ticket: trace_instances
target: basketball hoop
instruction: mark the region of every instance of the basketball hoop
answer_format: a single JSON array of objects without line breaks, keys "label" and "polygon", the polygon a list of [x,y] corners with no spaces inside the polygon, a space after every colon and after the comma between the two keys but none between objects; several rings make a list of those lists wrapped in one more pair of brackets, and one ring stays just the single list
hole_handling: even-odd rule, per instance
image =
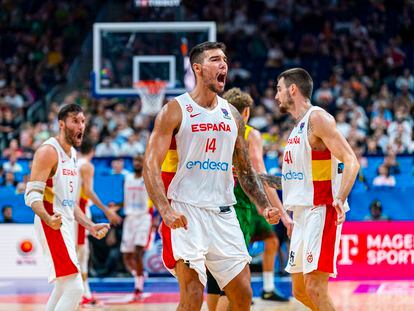
[{"label": "basketball hoop", "polygon": [[153,115],[157,114],[160,110],[162,106],[164,99],[165,93],[165,89],[167,84],[166,81],[154,80],[142,80],[134,84],[134,87],[137,91],[141,99],[142,105],[141,113],[149,115]]}]

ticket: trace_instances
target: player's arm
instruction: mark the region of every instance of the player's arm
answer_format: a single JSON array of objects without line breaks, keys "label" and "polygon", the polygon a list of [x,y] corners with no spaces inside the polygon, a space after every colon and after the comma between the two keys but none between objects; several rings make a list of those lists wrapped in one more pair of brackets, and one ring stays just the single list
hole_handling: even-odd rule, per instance
[{"label": "player's arm", "polygon": [[109,224],[102,223],[98,224],[93,223],[85,214],[80,208],[77,204],[74,209],[74,214],[75,220],[89,231],[90,231],[91,235],[98,239],[102,239],[107,233],[110,227]]},{"label": "player's arm", "polygon": [[119,224],[122,222],[122,218],[116,214],[115,210],[110,209],[104,205],[94,190],[93,186],[94,166],[90,163],[86,163],[81,166],[80,172],[82,179],[82,188],[86,195],[99,209],[103,211],[107,219],[113,224]]},{"label": "player's arm", "polygon": [[30,177],[30,180],[27,184],[25,192],[25,204],[31,207],[35,214],[49,226],[53,229],[56,230],[60,229],[62,222],[61,214],[56,213],[50,215],[46,210],[44,206],[43,199],[47,180],[54,172],[58,162],[58,156],[56,151],[51,145],[43,145],[36,151],[34,155]]},{"label": "player's arm", "polygon": [[[252,129],[249,134],[248,139],[248,144],[249,156],[252,162],[253,168],[259,173],[259,177],[263,183],[263,176],[268,176],[267,173],[263,158],[263,140],[259,131],[254,129]],[[293,223],[290,217],[284,209],[276,191],[265,182],[264,184],[264,188],[271,205],[279,210],[281,217],[283,223],[287,229],[288,233],[288,236],[290,236],[293,229]]]},{"label": "player's arm", "polygon": [[244,138],[245,132],[245,125],[238,111],[231,105],[230,105],[232,113],[238,127],[238,132],[235,144],[233,156],[233,164],[235,168],[239,182],[245,192],[270,224],[278,223],[280,216],[279,211],[271,206],[262,183],[260,180],[258,175],[252,166],[248,153],[247,145]]},{"label": "player's arm", "polygon": [[182,114],[181,109],[177,101],[173,100],[163,107],[156,117],[153,131],[149,139],[146,150],[143,166],[143,175],[146,189],[150,198],[159,211],[166,225],[174,229],[182,227],[187,228],[187,220],[184,215],[176,212],[172,209],[167,198],[165,188],[161,176],[161,169],[162,163],[165,158],[171,142],[175,130],[179,128],[182,118]]},{"label": "player's arm", "polygon": [[336,127],[335,119],[328,113],[324,111],[316,111],[311,114],[309,126],[308,130],[309,134],[313,135],[321,139],[325,145],[335,157],[343,163],[344,163],[344,167],[342,179],[339,191],[334,200],[333,205],[337,211],[338,215],[338,219],[337,223],[340,224],[345,220],[345,215],[342,207],[352,188],[360,167],[357,158],[349,144]]}]

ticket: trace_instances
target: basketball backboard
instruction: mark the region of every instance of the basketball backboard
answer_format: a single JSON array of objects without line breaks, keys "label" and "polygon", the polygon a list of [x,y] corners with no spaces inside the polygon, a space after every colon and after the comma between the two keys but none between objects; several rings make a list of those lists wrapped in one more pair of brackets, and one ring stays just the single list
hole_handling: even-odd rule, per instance
[{"label": "basketball backboard", "polygon": [[93,94],[97,96],[137,96],[137,92],[133,85],[142,80],[162,80],[167,83],[166,96],[174,96],[190,89],[192,75],[187,56],[190,48],[204,41],[216,41],[216,24],[212,22],[144,22],[142,23],[94,23],[93,52]]}]

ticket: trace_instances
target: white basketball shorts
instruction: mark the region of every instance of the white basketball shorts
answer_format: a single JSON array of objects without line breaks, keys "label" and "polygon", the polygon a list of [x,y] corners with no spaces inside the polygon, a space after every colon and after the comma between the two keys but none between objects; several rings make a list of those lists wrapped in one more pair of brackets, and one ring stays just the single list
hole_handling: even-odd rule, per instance
[{"label": "white basketball shorts", "polygon": [[163,223],[161,229],[161,233],[163,240],[163,260],[166,267],[172,272],[176,261],[182,260],[198,273],[200,282],[205,286],[207,281],[206,266],[216,280],[221,290],[234,278],[238,275],[251,260],[246,247],[242,232],[233,206],[219,207],[215,209],[206,209],[190,205],[185,203],[172,201],[171,205],[173,209],[183,214],[187,218],[188,224],[188,228],[171,229]]},{"label": "white basketball shorts", "polygon": [[74,237],[74,220],[69,220],[62,217],[62,227],[58,230],[54,230],[45,223],[37,216],[35,216],[34,223],[35,234],[40,243],[46,262],[49,272],[48,280],[52,283],[56,278],[80,272],[80,268],[76,253]]},{"label": "white basketball shorts", "polygon": [[293,214],[293,218],[294,226],[291,239],[289,255],[286,271],[290,273],[301,273],[305,274],[316,270],[329,273],[332,278],[337,276],[336,262],[339,250],[339,245],[342,225],[337,226],[335,223],[337,219],[337,214],[333,206],[329,205],[320,205],[311,207],[295,207]]},{"label": "white basketball shorts", "polygon": [[136,246],[140,246],[145,248],[149,245],[150,241],[151,234],[152,228],[152,219],[151,214],[147,213],[136,215],[129,215],[124,219],[122,236],[121,249],[121,253],[133,253]]}]

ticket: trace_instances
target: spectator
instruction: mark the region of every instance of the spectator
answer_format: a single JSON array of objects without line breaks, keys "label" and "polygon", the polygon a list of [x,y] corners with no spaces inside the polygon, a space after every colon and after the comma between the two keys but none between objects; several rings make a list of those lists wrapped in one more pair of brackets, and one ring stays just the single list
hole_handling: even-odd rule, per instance
[{"label": "spectator", "polygon": [[111,174],[114,175],[121,175],[125,176],[131,173],[131,172],[125,169],[124,166],[124,160],[121,158],[117,159],[112,160],[111,165],[112,169],[111,170]]},{"label": "spectator", "polygon": [[4,163],[3,164],[3,168],[4,172],[21,173],[23,172],[23,168],[17,161],[17,157],[15,153],[11,153],[8,161]]},{"label": "spectator", "polygon": [[127,142],[123,143],[121,146],[119,154],[120,156],[124,156],[133,157],[139,154],[143,154],[145,151],[145,147],[141,143],[136,140],[138,139],[136,135],[137,134],[131,134],[128,138]]},{"label": "spectator", "polygon": [[12,206],[8,205],[4,205],[2,208],[3,223],[14,223],[15,221],[13,220],[12,213]]},{"label": "spectator", "polygon": [[14,191],[15,191],[18,184],[18,183],[15,179],[13,172],[9,171],[8,172],[4,172],[4,174],[3,181],[1,186],[4,188],[8,188],[13,190]]},{"label": "spectator", "polygon": [[379,221],[383,220],[388,221],[392,219],[389,216],[382,214],[382,203],[378,200],[374,200],[370,205],[370,214],[366,216],[365,216],[364,220],[369,221]]},{"label": "spectator", "polygon": [[373,185],[376,186],[380,186],[393,187],[396,185],[396,181],[394,176],[390,174],[389,168],[386,165],[382,164],[378,169],[378,176],[375,177],[373,181]]},{"label": "spectator", "polygon": [[106,136],[103,141],[97,145],[95,155],[98,157],[103,157],[118,156],[119,154],[119,149],[118,145],[114,142],[111,136]]}]

